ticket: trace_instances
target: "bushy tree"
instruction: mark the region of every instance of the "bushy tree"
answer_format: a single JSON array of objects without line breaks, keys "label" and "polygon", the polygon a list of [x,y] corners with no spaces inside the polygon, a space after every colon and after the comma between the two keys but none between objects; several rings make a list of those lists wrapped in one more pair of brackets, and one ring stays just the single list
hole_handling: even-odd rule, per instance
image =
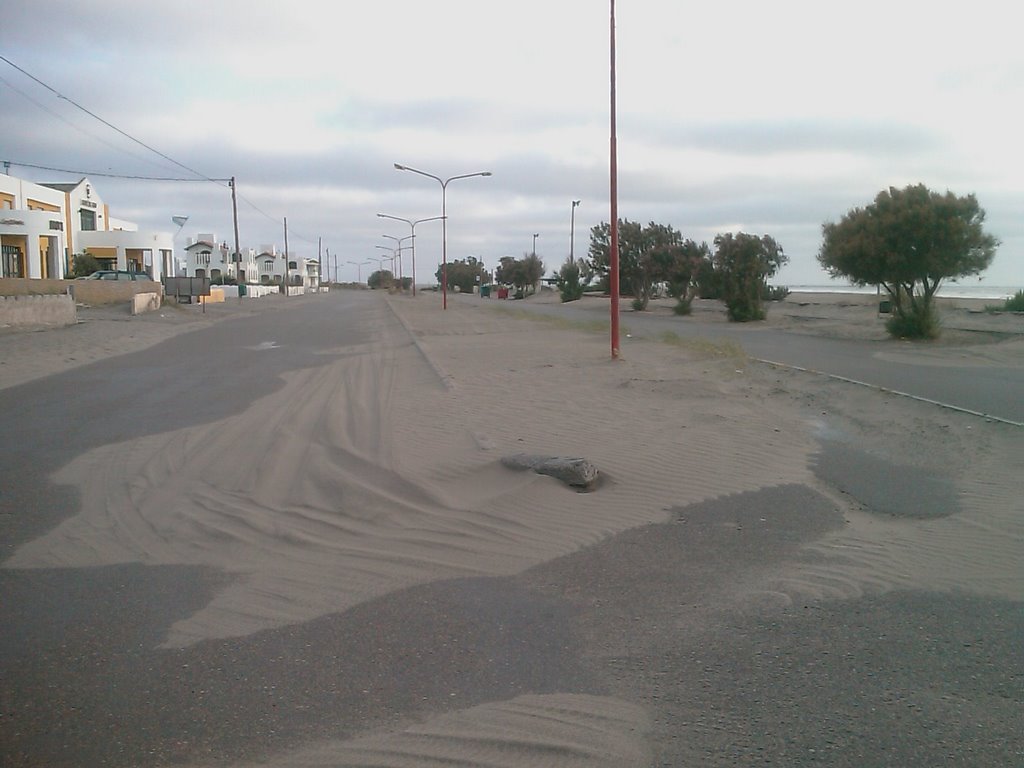
[{"label": "bushy tree", "polygon": [[730,320],[740,322],[763,320],[766,316],[762,301],[767,279],[776,273],[780,267],[788,261],[782,249],[774,239],[766,235],[761,237],[744,233],[727,233],[717,235],[714,241],[715,248],[714,261],[715,270],[719,273],[725,303]]},{"label": "bushy tree", "polygon": [[697,296],[699,276],[703,267],[711,264],[711,252],[706,242],[698,243],[688,238],[675,250],[673,258],[667,270],[666,279],[669,295],[678,301],[673,310],[677,315],[690,315],[693,298]]},{"label": "bushy tree", "polygon": [[990,265],[1000,241],[983,230],[985,215],[973,194],[961,198],[948,191],[944,194],[932,192],[923,183],[899,189],[892,187],[879,193],[871,205],[852,209],[837,223],[828,222],[823,225],[823,243],[817,261],[834,277],[843,277],[858,285],[882,285],[892,299],[894,312],[887,326],[892,335],[930,339],[939,333],[932,299],[944,280],[979,274]]},{"label": "bushy tree", "polygon": [[535,254],[524,254],[523,259],[514,259],[510,256],[502,257],[496,272],[495,278],[498,283],[515,287],[519,296],[525,295],[529,290],[534,292],[545,270],[542,260]]},{"label": "bushy tree", "polygon": [[[677,276],[683,259],[683,239],[681,234],[671,226],[652,222],[646,226],[627,220],[620,220],[618,225],[619,243],[619,280],[624,292],[634,297],[634,308],[638,310],[646,309],[657,285],[670,281],[673,275]],[[591,269],[604,277],[610,273],[611,229],[609,223],[603,222],[591,228],[589,256]]]},{"label": "bushy tree", "polygon": [[567,258],[561,267],[555,279],[555,283],[563,303],[579,300],[588,286],[593,274],[585,262]]},{"label": "bushy tree", "polygon": [[[461,292],[471,293],[475,286],[482,285],[487,275],[485,265],[475,257],[471,256],[466,259],[452,261],[447,264],[447,272],[448,290],[458,287]],[[439,265],[435,275],[439,285],[443,283],[443,265]]]},{"label": "bushy tree", "polygon": [[75,278],[88,276],[99,270],[101,266],[98,260],[92,254],[86,253],[80,253],[73,256],[72,261],[70,277]]},{"label": "bushy tree", "polygon": [[394,283],[394,276],[390,270],[381,269],[373,272],[367,280],[368,287],[372,289],[389,289]]}]

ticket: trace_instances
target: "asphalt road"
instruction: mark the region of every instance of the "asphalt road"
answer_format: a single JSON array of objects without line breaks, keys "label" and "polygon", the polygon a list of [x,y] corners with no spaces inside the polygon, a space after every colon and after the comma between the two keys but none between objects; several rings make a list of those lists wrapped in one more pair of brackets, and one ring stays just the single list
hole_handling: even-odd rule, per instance
[{"label": "asphalt road", "polygon": [[[918,362],[904,362],[880,357],[886,353],[899,353],[904,342],[890,341],[877,342],[826,338],[750,325],[693,323],[681,318],[623,310],[620,321],[635,337],[655,338],[668,330],[684,338],[726,339],[739,343],[750,357],[837,376],[1024,425],[1024,367],[1002,366],[960,366],[946,361],[940,368]],[[607,318],[608,306],[603,302],[589,302],[583,307],[565,307],[555,304],[533,304],[524,301],[513,304],[519,310],[572,318]]]}]

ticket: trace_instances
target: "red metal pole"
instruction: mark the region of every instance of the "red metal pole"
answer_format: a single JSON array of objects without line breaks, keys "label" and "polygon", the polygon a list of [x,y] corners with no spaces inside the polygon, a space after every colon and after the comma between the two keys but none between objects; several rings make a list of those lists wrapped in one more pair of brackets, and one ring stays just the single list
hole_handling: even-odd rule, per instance
[{"label": "red metal pole", "polygon": [[616,64],[615,31],[615,1],[610,0],[611,6],[610,35],[610,116],[610,214],[611,218],[610,265],[610,293],[611,355],[613,359],[618,359],[620,351],[619,338],[619,249],[617,201],[617,147],[616,124]]}]

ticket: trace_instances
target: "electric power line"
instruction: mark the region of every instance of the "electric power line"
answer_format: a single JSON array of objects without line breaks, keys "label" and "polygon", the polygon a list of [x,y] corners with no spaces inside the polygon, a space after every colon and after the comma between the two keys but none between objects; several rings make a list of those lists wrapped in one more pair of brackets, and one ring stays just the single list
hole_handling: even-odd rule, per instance
[{"label": "electric power line", "polygon": [[[157,177],[82,170],[61,168],[3,159],[2,164],[70,174],[75,175],[151,181],[203,183],[210,180],[202,178]],[[214,179],[214,181],[227,181],[227,179]]]},{"label": "electric power line", "polygon": [[201,173],[188,166],[181,163],[131,135],[86,108],[69,97],[64,95],[52,87],[14,63],[1,54],[0,59],[54,94],[59,98],[66,101],[118,133],[177,166],[207,181],[221,183]]},{"label": "electric power line", "polygon": [[[5,161],[10,164],[25,167],[92,176],[138,180],[183,182],[206,181],[223,186],[231,179],[218,179],[210,177],[172,158],[124,131],[49,85],[25,70],[1,54],[0,59],[32,80],[56,95],[123,136],[179,167],[195,175],[199,179],[184,179],[165,177],[148,177],[124,174],[117,174],[98,172],[82,172],[11,161]],[[239,193],[238,197],[260,214],[270,220],[277,222],[282,220],[267,213]],[[295,234],[298,239],[312,243],[317,241]]]},{"label": "electric power line", "polygon": [[127,150],[123,147],[119,147],[111,142],[75,123],[36,99],[16,86],[5,78],[0,77],[0,81],[12,91],[18,94],[41,110],[75,130],[103,144],[108,147],[145,163],[160,167],[157,163]]}]

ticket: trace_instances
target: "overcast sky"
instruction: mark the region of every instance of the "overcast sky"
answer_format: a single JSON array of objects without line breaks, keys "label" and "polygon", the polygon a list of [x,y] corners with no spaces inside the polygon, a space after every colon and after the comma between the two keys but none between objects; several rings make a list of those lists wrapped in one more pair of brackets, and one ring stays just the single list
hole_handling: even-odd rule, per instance
[{"label": "overcast sky", "polygon": [[[408,225],[378,219],[377,212],[414,220],[441,214],[441,186],[433,180],[393,169],[396,161],[444,177],[487,170],[494,176],[452,181],[447,190],[449,260],[474,255],[493,267],[501,256],[529,253],[537,232],[537,252],[551,270],[569,254],[571,201],[576,199],[575,255],[586,254],[590,227],[609,218],[609,3],[603,0],[301,0],[51,1],[13,2],[0,10],[0,54],[125,132],[207,178],[238,177],[241,245],[283,244],[282,218],[288,217],[290,251],[316,257],[318,237],[341,266],[340,279],[355,279],[357,263],[385,255],[383,234],[408,236]],[[770,234],[792,259],[775,282],[789,285],[825,283],[816,261],[822,223],[870,201],[884,188],[922,182],[939,191],[975,194],[988,214],[987,229],[1003,242],[984,283],[1024,286],[1024,172],[1021,115],[1024,98],[1024,50],[1017,13],[1008,2],[753,2],[690,3],[678,0],[621,0],[617,3],[619,212],[624,219],[671,224],[688,237],[710,241],[721,231]],[[131,142],[0,61],[0,160],[74,170],[73,175],[13,165],[10,174],[40,182],[75,180],[87,171],[115,217],[172,233],[171,215],[189,216],[180,238],[208,232],[232,241],[230,191],[219,184],[118,180],[97,173],[195,178],[192,174]],[[441,260],[441,223],[426,222],[417,227],[417,277],[424,282]]]}]

